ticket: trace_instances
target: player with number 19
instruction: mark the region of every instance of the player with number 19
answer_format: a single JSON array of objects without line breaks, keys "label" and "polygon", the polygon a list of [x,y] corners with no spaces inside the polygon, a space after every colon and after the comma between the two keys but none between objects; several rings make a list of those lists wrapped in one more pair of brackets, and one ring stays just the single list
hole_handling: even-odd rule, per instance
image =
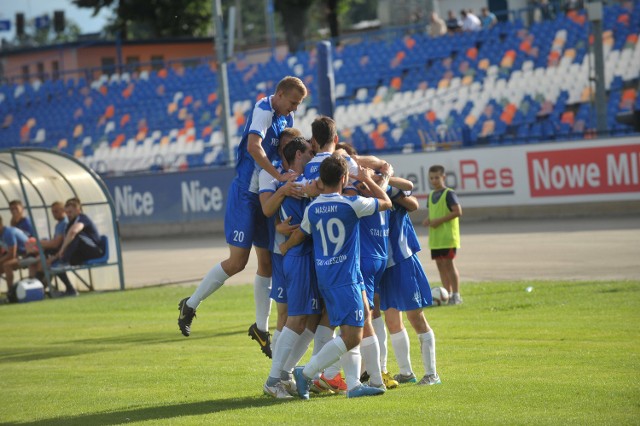
[{"label": "player with number 19", "polygon": [[343,361],[347,385],[347,397],[355,397],[382,394],[385,390],[362,385],[359,380],[360,358],[358,347],[362,339],[364,320],[364,292],[358,272],[360,259],[359,218],[389,209],[392,205],[389,197],[372,179],[372,170],[361,168],[358,178],[370,187],[375,198],[340,195],[350,176],[345,159],[338,155],[331,155],[320,164],[320,179],[323,186],[322,192],[306,209],[301,225],[280,248],[285,256],[288,249],[302,242],[306,236],[312,236],[315,256],[315,267],[319,288],[329,314],[331,327],[341,326],[341,334],[330,341],[316,354],[312,357],[305,367],[297,367],[294,371],[298,393],[304,399],[308,398],[310,381],[320,371],[350,352]]}]

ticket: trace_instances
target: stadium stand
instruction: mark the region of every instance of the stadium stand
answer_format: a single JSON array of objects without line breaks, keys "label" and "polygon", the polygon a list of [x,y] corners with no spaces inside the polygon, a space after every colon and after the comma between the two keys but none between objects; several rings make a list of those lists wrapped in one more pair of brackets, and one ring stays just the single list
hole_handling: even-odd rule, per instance
[{"label": "stadium stand", "polygon": [[[589,24],[583,11],[572,11],[527,27],[519,20],[500,23],[489,30],[432,38],[425,33],[388,32],[346,41],[333,50],[336,90],[336,111],[341,137],[363,152],[431,150],[458,146],[491,145],[588,138],[594,135],[596,123],[592,81],[593,55],[588,53],[591,43]],[[226,163],[228,157],[221,134],[215,65],[202,64],[192,68],[168,68],[151,72],[112,74],[91,82],[80,79],[35,81],[29,84],[7,84],[0,87],[0,132],[3,146],[28,145],[45,146],[69,153],[103,174],[153,170],[178,170]],[[616,115],[639,109],[640,45],[640,1],[628,1],[604,7],[603,33],[606,87],[608,94],[607,123],[611,135],[634,132],[634,126],[617,122]],[[247,113],[256,99],[269,93],[283,75],[297,75],[308,85],[310,94],[297,113],[297,126],[307,133],[317,112],[314,50],[251,64],[241,58],[229,63],[228,74],[231,107],[230,128],[234,131],[233,142],[238,144]]]}]

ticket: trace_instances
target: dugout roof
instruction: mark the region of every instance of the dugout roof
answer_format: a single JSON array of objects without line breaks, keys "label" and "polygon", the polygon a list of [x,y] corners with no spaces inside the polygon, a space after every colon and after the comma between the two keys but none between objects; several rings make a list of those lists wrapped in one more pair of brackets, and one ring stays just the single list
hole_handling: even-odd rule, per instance
[{"label": "dugout roof", "polygon": [[113,201],[105,185],[99,176],[76,159],[63,153],[45,149],[23,148],[13,148],[6,150],[0,150],[0,214],[6,227],[10,222],[9,202],[13,200],[21,200],[25,207],[25,211],[30,218],[35,230],[35,237],[40,239],[53,237],[56,222],[50,211],[51,204],[56,201],[64,203],[68,198],[79,197],[83,207],[83,212],[93,220],[100,234],[107,236],[109,244],[109,255],[108,266],[94,268],[86,273],[92,273],[95,290],[125,289],[119,236],[114,205]]}]

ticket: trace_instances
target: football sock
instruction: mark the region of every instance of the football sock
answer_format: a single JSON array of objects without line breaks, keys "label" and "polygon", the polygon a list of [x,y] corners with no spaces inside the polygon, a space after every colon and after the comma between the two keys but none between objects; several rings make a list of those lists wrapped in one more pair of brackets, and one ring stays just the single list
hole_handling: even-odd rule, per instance
[{"label": "football sock", "polygon": [[377,336],[373,335],[363,339],[360,345],[360,349],[366,370],[370,377],[370,383],[377,385],[383,384],[381,373],[380,358],[380,354]]},{"label": "football sock", "polygon": [[282,370],[287,373],[291,373],[296,365],[297,365],[309,347],[310,344],[314,337],[314,333],[309,330],[305,328],[305,329],[300,335],[295,344],[288,355],[282,366]]},{"label": "football sock", "polygon": [[324,346],[327,342],[331,341],[334,337],[334,330],[328,327],[322,325],[318,325],[315,334],[314,338],[314,342],[313,355],[316,355]]},{"label": "football sock", "polygon": [[376,334],[378,341],[380,353],[380,362],[381,372],[387,372],[387,332],[385,326],[384,320],[382,316],[381,316],[372,320],[372,324]]},{"label": "football sock", "polygon": [[276,329],[273,333],[271,337],[271,345],[272,355],[275,350],[275,346],[279,337],[281,333],[281,331]]},{"label": "football sock", "polygon": [[404,375],[412,373],[410,354],[410,343],[406,328],[403,328],[401,331],[391,335],[390,338],[399,369],[399,372]]},{"label": "football sock", "polygon": [[430,330],[429,332],[418,335],[421,346],[421,351],[423,363],[425,370],[426,374],[430,375],[436,373],[436,362],[435,343],[436,345],[435,336],[433,330]]},{"label": "football sock", "polygon": [[347,349],[342,338],[338,336],[327,342],[321,350],[311,358],[304,368],[303,373],[307,378],[313,378],[317,373],[330,365],[340,359],[341,356],[347,352]]},{"label": "football sock", "polygon": [[271,277],[263,277],[256,274],[254,281],[254,294],[256,318],[256,324],[258,329],[262,331],[268,331],[268,325],[271,308],[270,289],[271,291]]},{"label": "football sock", "polygon": [[344,369],[345,373],[345,380],[348,391],[356,387],[360,384],[360,370],[361,360],[360,347],[359,345],[354,348],[346,352],[341,358],[341,363]]},{"label": "football sock", "polygon": [[218,263],[207,273],[198,286],[196,290],[187,301],[186,305],[194,309],[197,309],[201,302],[220,288],[229,277],[223,269],[220,263]]},{"label": "football sock", "polygon": [[340,359],[325,369],[323,373],[326,378],[331,379],[335,378],[340,372],[342,367],[342,364]]},{"label": "football sock", "polygon": [[296,343],[299,338],[299,335],[285,326],[280,334],[275,350],[272,354],[272,364],[269,376],[271,378],[275,378],[280,379],[282,367]]}]

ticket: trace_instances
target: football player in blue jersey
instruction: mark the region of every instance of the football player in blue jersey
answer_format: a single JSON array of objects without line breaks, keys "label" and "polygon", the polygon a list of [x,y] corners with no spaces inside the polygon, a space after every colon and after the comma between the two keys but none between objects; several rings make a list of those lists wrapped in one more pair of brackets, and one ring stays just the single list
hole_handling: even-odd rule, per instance
[{"label": "football player in blue jersey", "polygon": [[248,119],[237,153],[236,176],[229,188],[224,221],[226,240],[229,247],[229,257],[216,265],[207,273],[191,297],[183,299],[179,302],[179,312],[178,325],[184,337],[190,335],[192,321],[201,302],[220,288],[229,277],[243,270],[247,264],[252,245],[254,246],[258,260],[258,268],[254,282],[254,295],[256,307],[256,322],[249,327],[249,336],[258,342],[264,354],[271,358],[270,335],[267,329],[271,303],[269,296],[271,285],[271,266],[266,219],[261,209],[258,193],[258,174],[260,169],[264,169],[279,181],[286,181],[291,177],[288,173],[282,174],[278,172],[271,162],[276,159],[280,135],[285,128],[293,126],[294,113],[307,94],[306,88],[301,80],[295,77],[286,77],[278,83],[274,95],[262,99],[256,103]]},{"label": "football player in blue jersey", "polygon": [[301,225],[281,247],[284,256],[290,248],[302,243],[306,236],[312,236],[315,259],[315,269],[320,292],[324,300],[332,328],[340,326],[342,333],[327,343],[317,354],[313,355],[305,367],[297,367],[294,371],[298,395],[308,400],[311,381],[316,374],[343,357],[343,367],[345,371],[348,397],[356,397],[381,394],[385,390],[361,384],[359,380],[360,360],[359,345],[362,341],[366,299],[361,276],[359,272],[360,252],[359,221],[361,217],[375,214],[391,208],[391,201],[385,192],[372,181],[372,169],[360,168],[358,178],[369,186],[375,198],[342,196],[343,189],[349,180],[349,170],[346,160],[336,153],[323,160],[319,169],[322,192],[306,209]]},{"label": "football player in blue jersey", "polygon": [[[274,346],[271,371],[267,380],[263,387],[265,393],[276,398],[290,398],[295,389],[291,373],[306,351],[314,335],[321,313],[320,299],[313,261],[312,242],[308,240],[292,248],[283,256],[282,267],[288,311],[286,323]],[[292,140],[284,149],[284,160],[288,163],[291,170],[300,174],[293,182],[304,188],[308,188],[302,172],[304,167],[313,156],[311,146],[304,138],[300,137]],[[301,223],[309,198],[285,196],[279,207],[279,216],[282,221],[289,219],[290,226],[295,226]]]},{"label": "football player in blue jersey", "polygon": [[404,312],[419,338],[425,375],[417,384],[426,385],[440,384],[440,379],[436,370],[435,336],[424,315],[423,308],[432,305],[431,289],[417,254],[421,249],[408,212],[418,209],[418,200],[409,193],[394,189],[391,194],[393,205],[389,222],[389,255],[387,265],[380,284],[380,308],[385,314],[385,321],[389,330],[391,341],[400,371],[394,378],[400,383],[414,383],[418,381],[412,369],[409,353],[410,341],[402,319],[402,312]]}]

